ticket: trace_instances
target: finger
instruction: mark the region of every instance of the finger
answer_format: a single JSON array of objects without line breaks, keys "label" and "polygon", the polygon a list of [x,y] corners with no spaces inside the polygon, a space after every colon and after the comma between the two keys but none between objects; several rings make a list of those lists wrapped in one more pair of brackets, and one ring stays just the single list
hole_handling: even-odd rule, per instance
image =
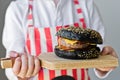
[{"label": "finger", "polygon": [[28,77],[31,77],[34,70],[34,57],[30,55],[28,55],[28,70],[26,76],[26,77],[30,78]]},{"label": "finger", "polygon": [[108,47],[106,47],[108,46],[104,47],[101,53],[101,55],[108,55],[110,51]]},{"label": "finger", "polygon": [[118,58],[117,54],[113,48],[111,48],[111,52],[109,52],[109,54],[117,58]]},{"label": "finger", "polygon": [[34,71],[32,75],[33,76],[35,76],[39,71],[41,67],[40,66],[40,60],[36,57],[34,57],[35,62],[35,66]]},{"label": "finger", "polygon": [[105,46],[102,51],[102,55],[110,55],[108,54],[113,55],[115,52],[113,48],[109,46]]},{"label": "finger", "polygon": [[15,62],[13,66],[13,71],[15,75],[18,75],[20,71],[21,65],[21,58],[19,57],[18,56],[15,60]]},{"label": "finger", "polygon": [[21,58],[22,64],[20,72],[18,75],[19,77],[24,78],[27,72],[28,66],[28,60],[26,55],[22,55]]},{"label": "finger", "polygon": [[105,46],[107,47],[104,47],[101,53],[101,55],[111,55],[117,58],[118,58],[117,54],[113,48],[109,46]]},{"label": "finger", "polygon": [[13,51],[11,51],[9,55],[11,57],[18,57],[19,55],[17,52]]}]

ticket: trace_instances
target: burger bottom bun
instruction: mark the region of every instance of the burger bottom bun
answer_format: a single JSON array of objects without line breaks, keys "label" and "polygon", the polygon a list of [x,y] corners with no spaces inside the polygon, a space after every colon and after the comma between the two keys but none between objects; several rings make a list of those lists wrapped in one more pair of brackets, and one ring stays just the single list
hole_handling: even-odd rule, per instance
[{"label": "burger bottom bun", "polygon": [[66,50],[64,50],[60,49],[56,46],[54,50],[56,55],[62,58],[71,59],[89,59],[98,58],[100,54],[100,50],[99,47],[94,46],[90,46],[86,48],[82,49]]}]

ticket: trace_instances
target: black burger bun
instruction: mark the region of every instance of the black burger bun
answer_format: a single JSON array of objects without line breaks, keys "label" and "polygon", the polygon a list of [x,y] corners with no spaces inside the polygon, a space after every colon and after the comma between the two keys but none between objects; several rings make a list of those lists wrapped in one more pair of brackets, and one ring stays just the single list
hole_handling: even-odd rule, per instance
[{"label": "black burger bun", "polygon": [[88,29],[84,29],[80,27],[66,27],[68,28],[63,28],[59,30],[56,34],[56,36],[57,36],[69,39],[74,40],[82,41],[92,43],[98,44],[102,44],[103,42],[101,35],[99,34],[100,33],[94,30],[86,28]]},{"label": "black burger bun", "polygon": [[54,50],[55,50],[55,54],[59,57],[65,58],[68,59],[89,59],[98,58],[100,54],[100,48],[95,46],[90,46],[86,48],[82,49],[66,50],[63,50],[59,48],[58,47],[57,45]]},{"label": "black burger bun", "polygon": [[100,34],[98,34],[100,33],[92,29],[87,29],[89,28],[84,29],[80,27],[76,27],[72,26],[71,27],[61,28],[56,34],[57,37],[58,35],[58,45],[55,46],[54,50],[56,55],[59,57],[70,59],[89,59],[98,58],[100,54],[100,48],[96,46],[98,45],[96,44],[102,44],[103,42],[103,40]]}]

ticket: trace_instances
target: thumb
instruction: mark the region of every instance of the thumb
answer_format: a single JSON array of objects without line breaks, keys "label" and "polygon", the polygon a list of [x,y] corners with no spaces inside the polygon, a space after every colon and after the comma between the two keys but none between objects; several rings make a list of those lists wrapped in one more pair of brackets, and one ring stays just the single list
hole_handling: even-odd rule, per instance
[{"label": "thumb", "polygon": [[109,46],[105,46],[102,50],[101,55],[108,55],[111,51],[110,47]]},{"label": "thumb", "polygon": [[13,51],[11,51],[9,55],[11,57],[18,57],[19,55],[17,52]]}]

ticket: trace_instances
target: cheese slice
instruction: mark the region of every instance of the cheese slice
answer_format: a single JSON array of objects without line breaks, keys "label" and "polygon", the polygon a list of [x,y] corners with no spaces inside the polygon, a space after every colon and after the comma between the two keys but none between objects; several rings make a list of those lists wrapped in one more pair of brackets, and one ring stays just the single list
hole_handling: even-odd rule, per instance
[{"label": "cheese slice", "polygon": [[65,39],[64,37],[64,41],[67,43],[72,45],[76,43],[77,42],[79,42],[77,40],[73,40]]},{"label": "cheese slice", "polygon": [[81,44],[92,45],[97,45],[93,43],[86,43],[88,42],[84,43],[76,40],[65,39],[67,38],[59,38],[59,44],[61,40],[62,39],[63,40],[68,44],[74,45],[75,43],[79,42],[79,44],[80,44],[83,45]]}]

